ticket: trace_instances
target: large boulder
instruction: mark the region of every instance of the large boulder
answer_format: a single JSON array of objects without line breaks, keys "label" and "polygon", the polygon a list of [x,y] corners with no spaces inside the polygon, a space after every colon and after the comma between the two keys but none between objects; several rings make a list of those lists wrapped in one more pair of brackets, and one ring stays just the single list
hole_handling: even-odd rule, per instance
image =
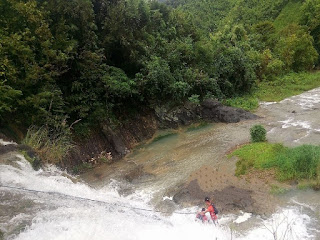
[{"label": "large boulder", "polygon": [[242,120],[249,120],[258,118],[258,116],[239,108],[229,107],[231,106],[226,106],[215,100],[211,99],[206,99],[208,100],[203,101],[201,105],[201,117],[205,120],[218,122],[233,123],[238,122]]},{"label": "large boulder", "polygon": [[258,118],[258,116],[239,108],[230,107],[224,105],[218,101],[213,99],[208,99],[203,101],[200,105],[188,103],[182,106],[171,108],[167,108],[164,106],[156,108],[155,112],[160,128],[177,128],[180,126],[188,125],[197,121],[202,120],[213,122],[218,122],[233,123],[238,122],[242,120],[247,120],[254,119]]}]

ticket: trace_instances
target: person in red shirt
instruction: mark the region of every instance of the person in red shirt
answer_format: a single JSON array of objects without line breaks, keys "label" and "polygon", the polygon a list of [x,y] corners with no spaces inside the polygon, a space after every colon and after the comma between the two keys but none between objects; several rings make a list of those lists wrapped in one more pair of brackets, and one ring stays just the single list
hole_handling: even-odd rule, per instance
[{"label": "person in red shirt", "polygon": [[204,208],[202,208],[202,211],[197,214],[196,217],[198,219],[202,221],[202,223],[208,223],[208,219],[204,212],[205,212],[206,209]]},{"label": "person in red shirt", "polygon": [[209,198],[207,197],[205,197],[205,203],[207,207],[207,208],[204,212],[204,214],[208,212],[209,212],[212,220],[214,224],[218,223],[218,218],[216,214],[218,213],[218,212],[214,204],[212,203],[211,202]]}]

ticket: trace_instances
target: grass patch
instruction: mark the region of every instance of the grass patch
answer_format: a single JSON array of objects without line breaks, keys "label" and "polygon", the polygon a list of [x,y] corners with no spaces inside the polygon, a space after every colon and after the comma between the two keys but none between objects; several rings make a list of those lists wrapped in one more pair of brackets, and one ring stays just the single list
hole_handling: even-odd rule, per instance
[{"label": "grass patch", "polygon": [[280,101],[288,97],[300,94],[304,92],[315,88],[320,86],[320,71],[315,72],[311,72],[291,73],[281,77],[278,77],[276,80],[272,81],[261,82],[258,86],[257,90],[252,94],[261,101],[267,101],[271,102],[276,101]]},{"label": "grass patch", "polygon": [[241,108],[248,111],[252,111],[258,108],[259,105],[259,101],[277,102],[289,97],[300,94],[304,92],[315,88],[320,86],[320,71],[314,72],[290,73],[286,75],[279,77],[272,81],[268,81],[260,82],[252,92],[250,95],[238,96],[230,99],[226,99],[222,102],[229,106]]},{"label": "grass patch", "polygon": [[280,144],[272,144],[265,142],[261,142],[255,143],[245,145],[228,155],[230,157],[235,156],[239,157],[239,161],[236,164],[236,176],[245,175],[249,169],[255,167],[253,168],[261,169],[270,161],[274,159],[276,155],[280,152],[285,151],[285,147]]},{"label": "grass patch", "polygon": [[70,132],[66,130],[52,131],[44,127],[40,128],[32,127],[28,129],[26,137],[24,138],[23,143],[29,146],[35,150],[40,157],[41,160],[51,164],[56,164],[62,161],[63,159],[73,147],[74,145],[72,144]]},{"label": "grass patch", "polygon": [[240,96],[228,99],[223,100],[223,104],[234,107],[239,108],[241,108],[247,111],[250,111],[255,109],[259,107],[259,102],[257,97],[253,95],[243,95],[245,96]]},{"label": "grass patch", "polygon": [[253,143],[244,146],[228,155],[231,156],[237,156],[241,159],[236,164],[236,176],[246,174],[250,168],[264,169],[275,168],[277,173],[276,175],[278,180],[282,181],[291,180],[305,180],[310,183],[312,183],[312,188],[317,189],[320,185],[320,146],[304,145],[293,148],[287,148],[280,144],[262,143]]}]

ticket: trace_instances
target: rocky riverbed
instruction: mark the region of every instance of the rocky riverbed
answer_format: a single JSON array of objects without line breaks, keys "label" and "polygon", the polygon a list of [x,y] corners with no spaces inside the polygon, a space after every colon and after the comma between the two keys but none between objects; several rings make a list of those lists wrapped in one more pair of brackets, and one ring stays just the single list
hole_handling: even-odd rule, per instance
[{"label": "rocky riverbed", "polygon": [[[262,172],[256,171],[252,172],[246,177],[239,178],[234,176],[236,157],[228,158],[227,154],[239,146],[249,142],[250,135],[249,130],[255,124],[263,124],[268,132],[267,137],[269,142],[279,142],[289,146],[295,146],[306,143],[315,144],[320,144],[319,131],[320,127],[317,121],[319,114],[320,100],[319,95],[320,88],[285,100],[279,103],[261,103],[260,107],[255,113],[259,118],[233,123],[216,123],[197,128],[185,127],[165,133],[161,132],[157,134],[164,137],[159,140],[149,141],[137,148],[123,160],[112,165],[99,167],[81,176],[92,185],[104,185],[111,179],[118,179],[125,182],[122,186],[124,194],[141,189],[150,189],[154,194],[153,203],[161,210],[175,210],[182,207],[202,205],[204,196],[210,196],[223,213],[235,212],[240,210],[257,214],[270,214],[282,203],[278,197],[270,193],[273,187],[288,188],[294,188],[294,186],[279,183],[274,180],[273,172]],[[167,200],[163,203],[164,198],[173,200]]]}]

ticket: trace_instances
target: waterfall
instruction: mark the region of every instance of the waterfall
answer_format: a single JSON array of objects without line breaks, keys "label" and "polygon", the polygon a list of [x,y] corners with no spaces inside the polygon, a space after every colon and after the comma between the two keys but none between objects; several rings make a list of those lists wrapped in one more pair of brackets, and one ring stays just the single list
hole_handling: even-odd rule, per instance
[{"label": "waterfall", "polygon": [[[308,215],[300,211],[301,207],[296,205],[281,209],[267,219],[246,214],[220,216],[220,227],[195,222],[195,216],[196,208],[182,209],[176,214],[165,216],[158,212],[154,211],[149,202],[153,194],[147,191],[139,191],[125,197],[119,195],[116,182],[99,189],[93,188],[53,166],[35,171],[24,157],[18,154],[13,154],[5,161],[0,161],[0,192],[1,206],[0,229],[7,239],[24,240],[46,239],[63,240],[71,239],[82,240],[93,240],[106,239],[110,240],[157,239],[161,240],[180,239],[274,239],[276,233],[278,239],[311,239],[315,237],[308,229],[311,219]],[[251,226],[241,231],[239,225],[247,223]]]}]

